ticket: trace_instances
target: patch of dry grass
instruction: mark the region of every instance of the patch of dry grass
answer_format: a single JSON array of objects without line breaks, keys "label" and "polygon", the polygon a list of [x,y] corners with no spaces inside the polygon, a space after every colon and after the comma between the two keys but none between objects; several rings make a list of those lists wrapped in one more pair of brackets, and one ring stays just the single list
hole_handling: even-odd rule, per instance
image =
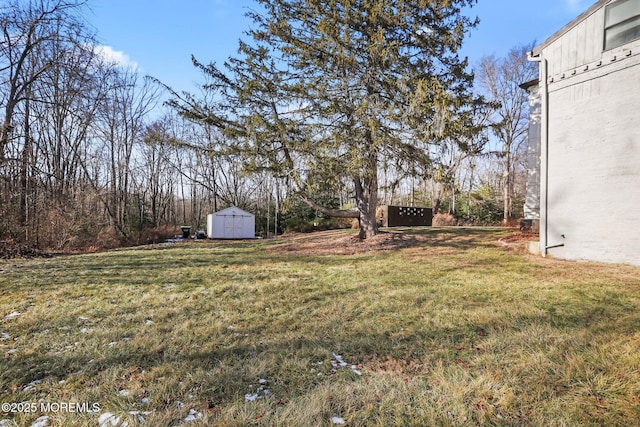
[{"label": "patch of dry grass", "polygon": [[[532,258],[507,250],[496,243],[505,232],[483,229],[406,229],[369,244],[368,250],[342,251],[343,255],[326,255],[325,247],[352,247],[352,232],[326,233],[279,241],[193,243],[48,259],[7,261],[0,263],[0,401],[37,403],[84,402],[100,406],[96,413],[60,411],[5,411],[0,417],[22,427],[46,414],[51,425],[94,425],[108,412],[131,426],[144,425],[331,425],[334,416],[351,426],[424,425],[640,425],[640,281],[637,268]],[[306,255],[290,249],[304,242]],[[348,365],[340,367],[336,354]]]}]

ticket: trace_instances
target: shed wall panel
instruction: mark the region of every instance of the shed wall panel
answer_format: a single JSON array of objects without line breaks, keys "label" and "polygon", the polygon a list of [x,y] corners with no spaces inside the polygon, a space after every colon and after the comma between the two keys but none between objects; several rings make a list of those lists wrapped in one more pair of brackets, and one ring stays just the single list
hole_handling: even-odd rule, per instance
[{"label": "shed wall panel", "polygon": [[214,239],[248,239],[255,238],[255,216],[236,207],[232,207],[216,213],[208,215],[207,220],[207,237]]}]

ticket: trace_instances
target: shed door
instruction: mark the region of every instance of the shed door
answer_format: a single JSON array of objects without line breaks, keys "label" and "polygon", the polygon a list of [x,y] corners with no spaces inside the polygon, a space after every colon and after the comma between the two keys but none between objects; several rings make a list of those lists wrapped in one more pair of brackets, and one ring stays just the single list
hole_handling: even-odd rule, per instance
[{"label": "shed door", "polygon": [[242,237],[243,225],[243,216],[224,216],[224,238],[238,238]]}]

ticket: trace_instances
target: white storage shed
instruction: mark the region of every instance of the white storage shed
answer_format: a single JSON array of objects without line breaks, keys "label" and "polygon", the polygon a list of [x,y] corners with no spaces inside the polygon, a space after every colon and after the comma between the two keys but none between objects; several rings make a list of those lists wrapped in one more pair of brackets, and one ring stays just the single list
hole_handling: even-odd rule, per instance
[{"label": "white storage shed", "polygon": [[234,206],[207,216],[207,237],[214,239],[250,239],[255,238],[255,216],[252,214]]}]

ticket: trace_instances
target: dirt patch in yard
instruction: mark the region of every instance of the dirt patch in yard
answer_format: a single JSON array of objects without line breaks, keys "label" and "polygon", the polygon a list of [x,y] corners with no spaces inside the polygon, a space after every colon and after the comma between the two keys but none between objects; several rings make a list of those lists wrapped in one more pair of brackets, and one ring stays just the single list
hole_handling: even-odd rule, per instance
[{"label": "dirt patch in yard", "polygon": [[501,243],[506,245],[514,243],[518,243],[528,241],[535,241],[539,239],[539,234],[535,233],[525,233],[519,232],[517,233],[510,234],[499,239]]},{"label": "dirt patch in yard", "polygon": [[537,241],[539,238],[539,234],[535,233],[531,233],[515,232],[517,233],[510,234],[503,237],[498,240],[499,244],[504,247],[508,249],[516,252],[522,254],[531,254],[527,248],[527,243]]},{"label": "dirt patch in yard", "polygon": [[298,233],[288,234],[282,238],[282,242],[270,247],[268,251],[284,254],[313,255],[348,255],[374,253],[416,246],[419,242],[419,236],[409,235],[403,233],[387,232],[381,232],[377,235],[361,241],[356,234],[348,234],[343,231],[327,231],[306,234]]},{"label": "dirt patch in yard", "polygon": [[[318,256],[341,255],[372,254],[408,248],[415,248],[422,255],[444,255],[477,248],[482,246],[489,247],[501,246],[506,247],[511,246],[497,240],[506,230],[499,228],[449,227],[401,228],[380,230],[379,235],[360,241],[354,231],[336,230],[308,233],[290,233],[280,237],[274,245],[270,246],[267,250],[275,253]],[[508,240],[520,240],[520,238],[506,236]]]}]

